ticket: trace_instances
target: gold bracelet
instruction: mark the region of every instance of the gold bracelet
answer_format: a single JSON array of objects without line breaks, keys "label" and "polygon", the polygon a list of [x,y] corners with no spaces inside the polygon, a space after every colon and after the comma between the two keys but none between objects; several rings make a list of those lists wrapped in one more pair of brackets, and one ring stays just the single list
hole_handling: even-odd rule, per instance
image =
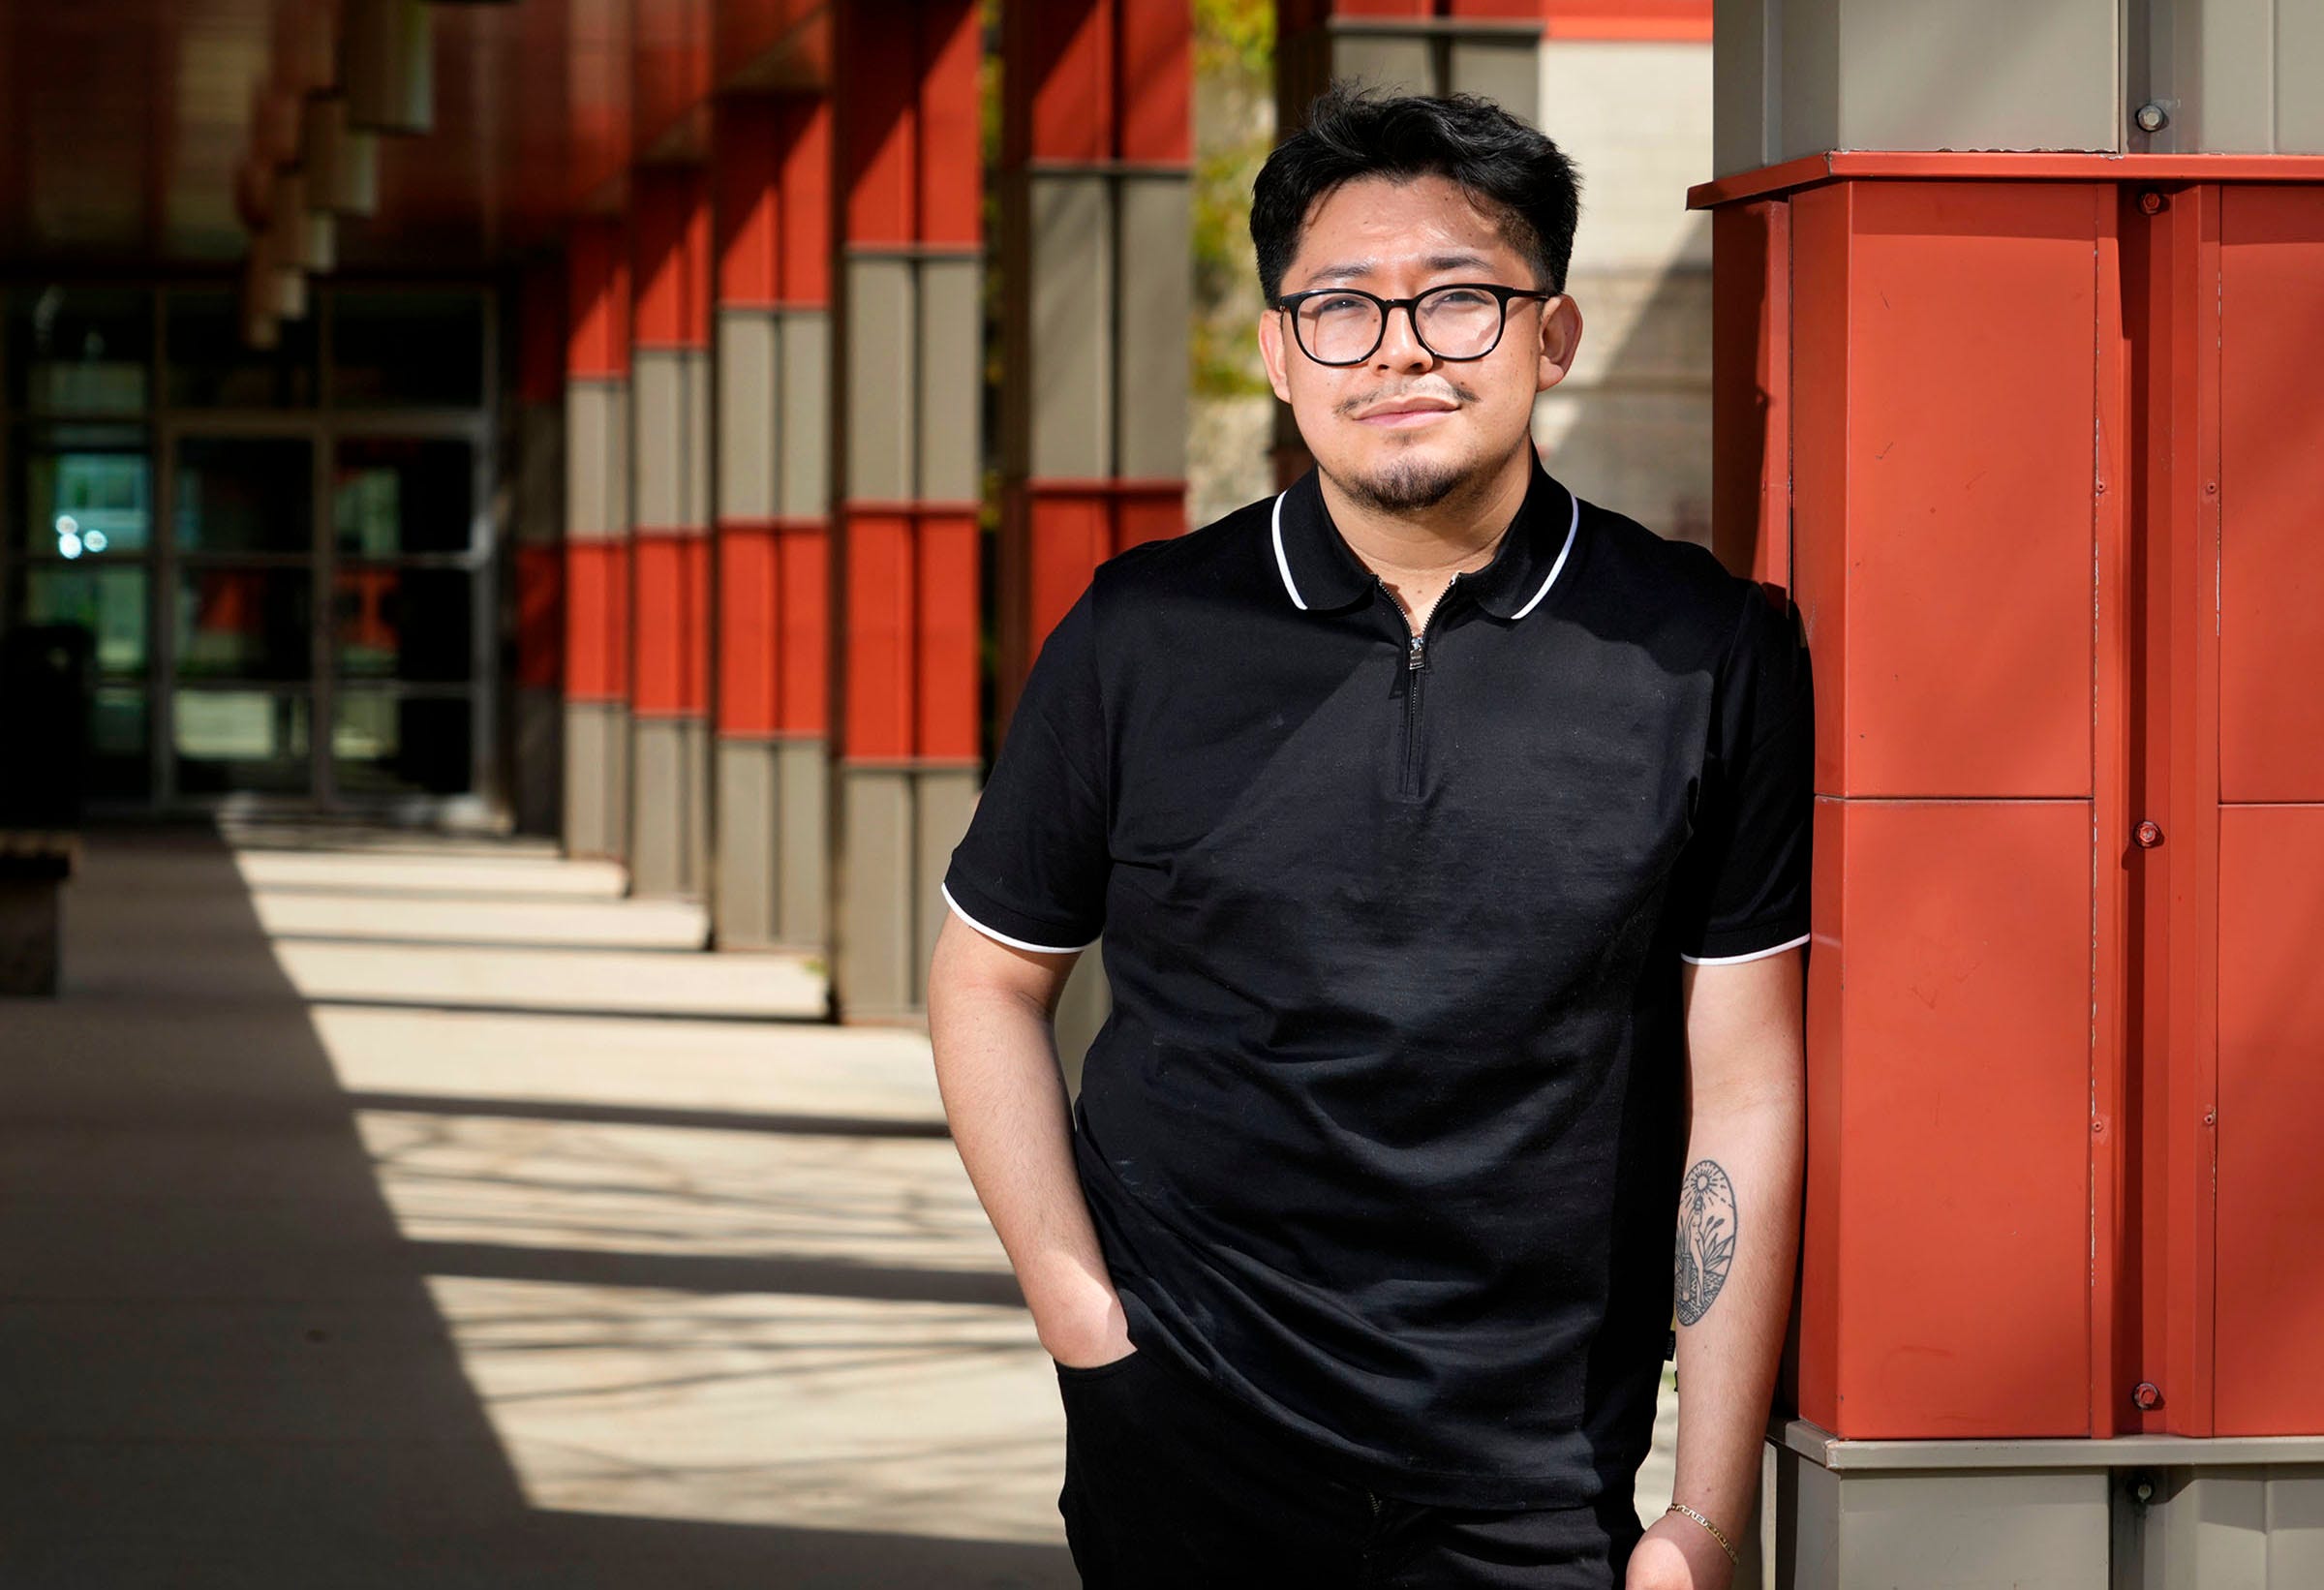
[{"label": "gold bracelet", "polygon": [[1681,1513],[1695,1520],[1709,1532],[1733,1564],[1739,1566],[1739,1560],[1736,1550],[1727,1538],[1707,1517],[1685,1504],[1674,1501],[1667,1510],[1666,1515],[1672,1512]]}]

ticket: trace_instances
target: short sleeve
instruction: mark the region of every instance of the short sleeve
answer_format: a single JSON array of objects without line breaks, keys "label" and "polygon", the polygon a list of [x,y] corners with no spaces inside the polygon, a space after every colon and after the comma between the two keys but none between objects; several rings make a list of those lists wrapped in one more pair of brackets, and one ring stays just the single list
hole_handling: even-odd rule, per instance
[{"label": "short sleeve", "polygon": [[969,926],[1007,945],[1042,953],[1070,953],[1087,947],[1101,933],[1108,877],[1109,755],[1098,676],[1091,594],[1086,589],[1045,641],[1028,675],[999,750],[962,841],[955,848],[941,887],[946,902]]},{"label": "short sleeve", "polygon": [[1680,859],[1670,906],[1672,936],[1682,960],[1698,963],[1751,960],[1803,944],[1811,932],[1810,868],[1814,808],[1813,693],[1808,650],[1789,612],[1777,610],[1755,584],[1750,591],[1715,692],[1712,743],[1698,792],[1694,832]]}]

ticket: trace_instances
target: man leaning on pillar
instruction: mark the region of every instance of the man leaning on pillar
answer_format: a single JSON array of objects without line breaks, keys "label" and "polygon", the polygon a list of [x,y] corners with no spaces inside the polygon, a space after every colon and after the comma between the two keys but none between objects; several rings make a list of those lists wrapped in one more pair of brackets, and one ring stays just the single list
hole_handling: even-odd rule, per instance
[{"label": "man leaning on pillar", "polygon": [[[1583,321],[1565,287],[1578,211],[1576,171],[1551,139],[1480,98],[1375,98],[1334,86],[1267,163],[1252,195],[1266,367],[1315,463],[1286,492],[1107,562],[1040,651],[969,830],[952,858],[928,994],[936,1069],[955,1141],[1055,1361],[1068,1428],[1060,1513],[1086,1585],[1727,1587],[1746,1530],[1795,1264],[1803,1131],[1800,947],[1808,935],[1813,719],[1808,659],[1794,621],[1706,552],[1574,495],[1535,454],[1533,400],[1571,371]],[[1113,1006],[1069,1106],[1051,1022],[1075,957],[1102,933]],[[1682,1410],[1673,1508],[1642,1531],[1633,1510],[1675,1301]]]}]

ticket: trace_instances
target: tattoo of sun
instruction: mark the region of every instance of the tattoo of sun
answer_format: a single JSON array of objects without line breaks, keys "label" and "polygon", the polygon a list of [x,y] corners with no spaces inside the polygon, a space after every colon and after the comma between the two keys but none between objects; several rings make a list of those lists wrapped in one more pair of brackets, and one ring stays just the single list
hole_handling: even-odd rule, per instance
[{"label": "tattoo of sun", "polygon": [[1736,1199],[1730,1180],[1719,1163],[1705,1158],[1689,1169],[1682,1186],[1675,1250],[1675,1297],[1678,1321],[1691,1327],[1702,1318],[1724,1286],[1731,1267],[1737,1232]]}]

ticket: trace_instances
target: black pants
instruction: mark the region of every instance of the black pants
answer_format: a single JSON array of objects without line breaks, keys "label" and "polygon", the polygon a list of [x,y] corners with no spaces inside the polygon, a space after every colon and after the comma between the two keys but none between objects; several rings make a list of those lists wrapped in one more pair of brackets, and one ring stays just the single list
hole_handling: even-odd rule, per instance
[{"label": "black pants", "polygon": [[1142,1350],[1094,1368],[1056,1367],[1068,1425],[1065,1481],[1058,1500],[1074,1560],[1087,1590],[1195,1590],[1249,1585],[1284,1590],[1617,1590],[1641,1529],[1626,1495],[1595,1508],[1512,1512],[1420,1505],[1381,1496],[1333,1477],[1312,1452],[1160,1353]]}]

